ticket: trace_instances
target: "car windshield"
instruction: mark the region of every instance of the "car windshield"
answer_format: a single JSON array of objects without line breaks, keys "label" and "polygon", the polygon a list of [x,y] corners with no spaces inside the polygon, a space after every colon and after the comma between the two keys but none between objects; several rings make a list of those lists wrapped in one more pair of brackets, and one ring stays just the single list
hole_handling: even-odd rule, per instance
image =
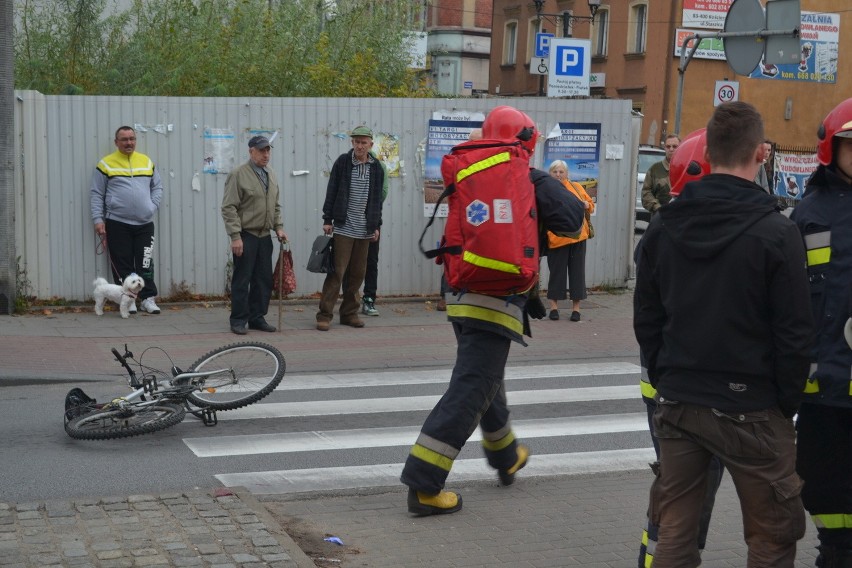
[{"label": "car windshield", "polygon": [[649,168],[655,163],[661,161],[665,157],[665,153],[644,153],[640,152],[638,156],[638,173],[646,173]]}]

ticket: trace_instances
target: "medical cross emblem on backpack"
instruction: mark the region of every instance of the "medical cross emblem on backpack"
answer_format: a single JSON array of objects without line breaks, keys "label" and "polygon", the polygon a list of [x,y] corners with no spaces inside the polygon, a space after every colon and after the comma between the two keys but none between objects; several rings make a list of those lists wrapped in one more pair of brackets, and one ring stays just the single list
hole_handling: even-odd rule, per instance
[{"label": "medical cross emblem on backpack", "polygon": [[490,216],[490,210],[487,204],[479,200],[475,200],[469,204],[466,209],[466,216],[469,223],[475,226],[479,226],[489,220]]}]

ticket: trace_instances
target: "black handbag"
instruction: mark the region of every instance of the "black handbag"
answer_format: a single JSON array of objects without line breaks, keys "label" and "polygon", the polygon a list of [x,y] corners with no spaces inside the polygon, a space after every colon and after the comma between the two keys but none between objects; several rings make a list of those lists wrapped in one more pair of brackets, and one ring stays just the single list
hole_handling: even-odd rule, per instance
[{"label": "black handbag", "polygon": [[333,243],[333,237],[328,235],[320,235],[314,240],[308,262],[306,267],[309,272],[326,274],[334,272]]}]

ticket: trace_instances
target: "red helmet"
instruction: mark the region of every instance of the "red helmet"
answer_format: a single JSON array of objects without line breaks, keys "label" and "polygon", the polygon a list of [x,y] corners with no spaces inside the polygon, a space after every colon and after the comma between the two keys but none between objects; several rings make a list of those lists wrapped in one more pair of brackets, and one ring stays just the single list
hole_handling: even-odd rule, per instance
[{"label": "red helmet", "polygon": [[710,172],[710,164],[705,160],[706,140],[706,129],[702,128],[691,133],[684,138],[672,157],[669,170],[671,193],[673,197],[679,196],[684,186],[688,182],[697,180]]},{"label": "red helmet", "polygon": [[529,116],[513,107],[507,106],[498,106],[490,111],[482,125],[483,138],[491,139],[512,140],[517,139],[521,140],[522,146],[532,153],[539,133],[535,126],[534,122]]},{"label": "red helmet", "polygon": [[831,164],[833,157],[833,139],[835,136],[852,137],[852,97],[842,102],[833,109],[826,117],[823,121],[818,130],[818,135],[819,141],[818,145],[817,158],[820,164],[827,166]]}]

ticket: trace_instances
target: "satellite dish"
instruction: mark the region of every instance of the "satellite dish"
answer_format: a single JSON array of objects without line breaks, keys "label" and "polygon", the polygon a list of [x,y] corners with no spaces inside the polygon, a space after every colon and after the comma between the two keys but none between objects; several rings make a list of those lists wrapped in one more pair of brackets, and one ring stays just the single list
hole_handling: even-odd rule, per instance
[{"label": "satellite dish", "polygon": [[[768,30],[784,30],[801,29],[801,17],[800,0],[769,0],[766,5],[766,26]],[[798,64],[801,59],[802,44],[798,36],[785,35],[781,36],[767,36],[766,41],[766,47],[764,59],[764,63],[773,65],[790,64]]]},{"label": "satellite dish", "polygon": [[[725,54],[729,66],[737,73],[741,75],[749,75],[757,66],[763,56],[765,44],[759,36],[745,36],[743,37],[723,37]],[[734,0],[726,16],[723,32],[727,33],[736,32],[755,32],[765,28],[765,15],[759,0]]]}]

